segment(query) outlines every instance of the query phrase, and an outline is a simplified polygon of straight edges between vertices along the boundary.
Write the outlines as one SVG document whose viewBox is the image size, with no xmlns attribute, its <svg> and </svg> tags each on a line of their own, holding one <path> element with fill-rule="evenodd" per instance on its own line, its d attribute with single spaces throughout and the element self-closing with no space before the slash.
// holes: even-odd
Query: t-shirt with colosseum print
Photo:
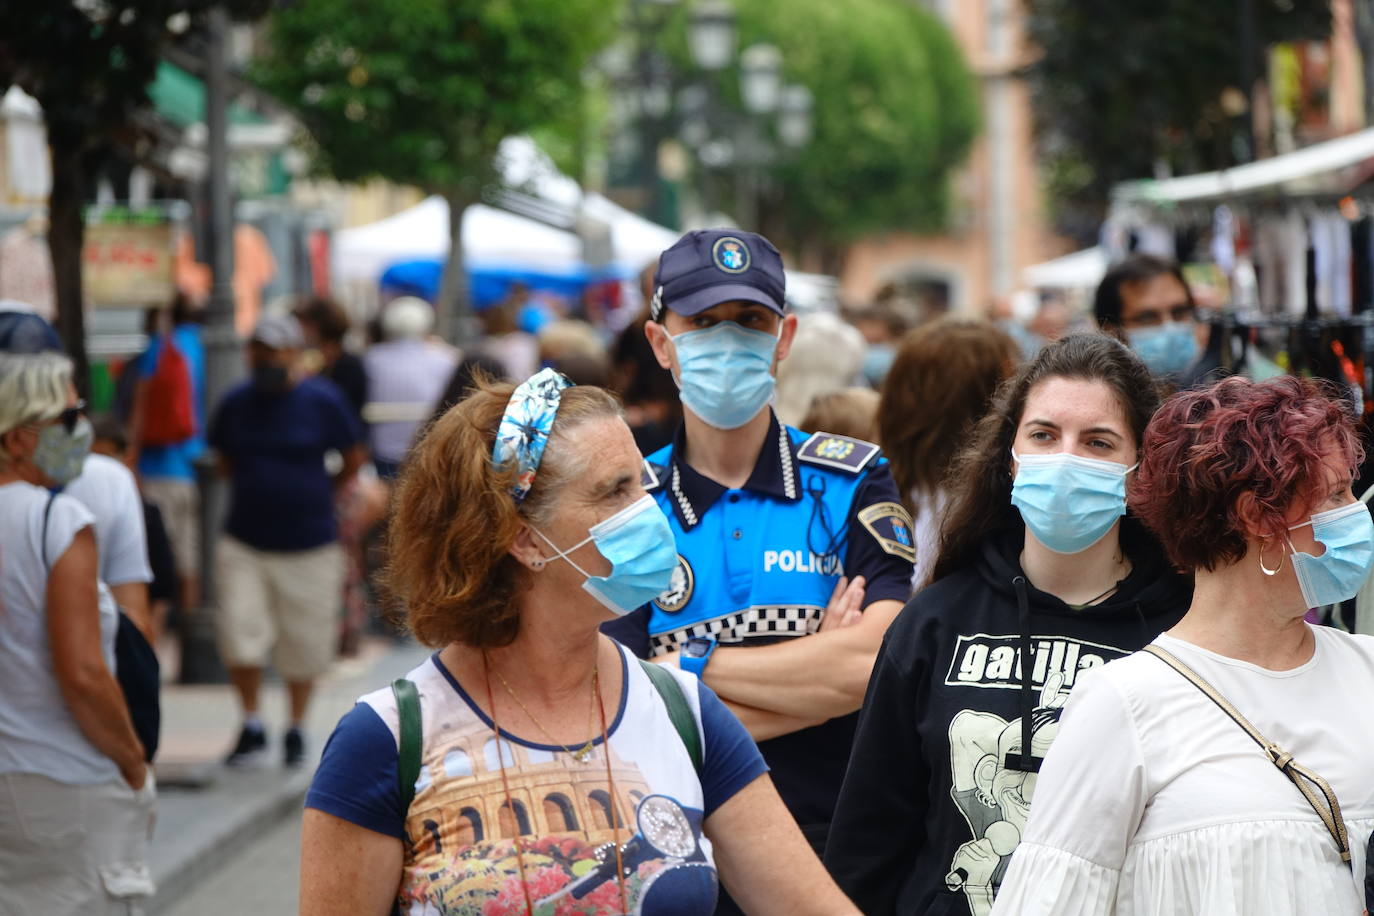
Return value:
<svg viewBox="0 0 1374 916">
<path fill-rule="evenodd" d="M 613 916 L 622 912 L 614 843 L 618 821 L 629 911 L 649 916 L 709 915 L 715 908 L 717 880 L 710 842 L 702 833 L 703 822 L 722 804 L 767 769 L 748 733 L 710 690 L 691 675 L 672 668 L 703 735 L 703 767 L 699 777 L 657 690 L 634 658 L 621 649 L 626 689 L 608 729 L 609 749 L 597 737 L 592 754 L 583 762 L 557 746 L 531 742 L 503 731 L 499 741 L 490 722 L 435 655 L 407 675 L 419 688 L 424 736 L 421 771 L 409 811 L 402 811 L 397 775 L 399 722 L 390 687 L 365 695 L 340 722 L 325 749 L 305 805 L 402 841 L 406 852 L 397 908 L 403 916 L 513 916 L 528 911 L 513 839 L 518 835 L 534 916 Z M 613 786 L 608 785 L 605 753 L 609 753 Z M 503 762 L 510 798 L 501 780 Z"/>
</svg>

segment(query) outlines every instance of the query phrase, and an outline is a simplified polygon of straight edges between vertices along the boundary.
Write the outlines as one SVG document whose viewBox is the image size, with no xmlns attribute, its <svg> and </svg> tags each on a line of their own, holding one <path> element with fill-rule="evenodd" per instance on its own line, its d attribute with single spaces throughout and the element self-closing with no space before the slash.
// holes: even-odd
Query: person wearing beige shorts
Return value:
<svg viewBox="0 0 1374 916">
<path fill-rule="evenodd" d="M 269 551 L 255 549 L 227 534 L 217 544 L 216 564 L 219 611 L 217 627 L 218 647 L 224 664 L 233 671 L 253 672 L 251 696 L 244 696 L 244 712 L 248 717 L 257 714 L 257 685 L 261 670 L 270 662 L 288 685 L 291 721 L 298 724 L 303 719 L 315 679 L 326 672 L 336 655 L 340 599 L 346 569 L 343 548 L 337 543 L 300 551 Z"/>
<path fill-rule="evenodd" d="M 290 768 L 302 764 L 305 756 L 304 719 L 315 678 L 324 673 L 336 654 L 346 561 L 340 544 L 335 495 L 352 480 L 365 455 L 363 427 L 340 391 L 330 381 L 305 375 L 297 360 L 304 339 L 295 318 L 268 317 L 259 322 L 249 343 L 250 380 L 228 391 L 212 416 L 208 439 L 230 484 L 230 504 L 222 538 L 216 542 L 219 649 L 242 706 L 244 719 L 238 741 L 225 762 L 232 767 L 248 764 L 264 757 L 268 743 L 258 707 L 262 668 L 271 660 L 289 687 L 290 723 L 283 737 L 283 763 Z M 326 463 L 331 452 L 342 459 Z"/>
</svg>

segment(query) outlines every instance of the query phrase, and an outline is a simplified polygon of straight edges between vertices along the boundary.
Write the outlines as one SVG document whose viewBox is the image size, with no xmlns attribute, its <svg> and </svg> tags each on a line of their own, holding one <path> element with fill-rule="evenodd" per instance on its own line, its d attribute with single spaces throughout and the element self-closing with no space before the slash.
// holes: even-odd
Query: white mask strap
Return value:
<svg viewBox="0 0 1374 916">
<path fill-rule="evenodd" d="M 593 540 L 593 536 L 589 534 L 586 538 L 564 551 L 560 551 L 554 543 L 545 535 L 531 524 L 529 528 L 554 550 L 554 558 L 560 558 L 566 561 L 577 571 L 587 578 L 591 578 L 589 574 L 579 566 L 570 558 L 569 554 L 577 549 Z"/>
</svg>

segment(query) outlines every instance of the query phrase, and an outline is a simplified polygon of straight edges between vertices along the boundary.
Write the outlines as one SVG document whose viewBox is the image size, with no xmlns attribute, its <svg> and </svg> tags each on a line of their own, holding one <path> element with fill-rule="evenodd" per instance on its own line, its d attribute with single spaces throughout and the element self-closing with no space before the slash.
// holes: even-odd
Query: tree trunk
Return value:
<svg viewBox="0 0 1374 916">
<path fill-rule="evenodd" d="M 465 211 L 475 200 L 459 192 L 450 190 L 444 194 L 449 210 L 450 252 L 443 272 L 435 306 L 436 316 L 436 332 L 442 337 L 462 349 L 469 349 L 478 336 L 472 311 L 469 279 L 465 269 L 462 239 L 462 222 Z"/>
<path fill-rule="evenodd" d="M 82 280 L 82 251 L 84 239 L 83 192 L 85 181 L 80 139 L 63 137 L 58 131 L 49 136 L 52 182 L 49 203 L 49 226 L 47 236 L 55 281 L 57 330 L 74 365 L 74 380 L 79 393 L 84 399 L 90 391 L 90 373 L 86 350 Z"/>
</svg>

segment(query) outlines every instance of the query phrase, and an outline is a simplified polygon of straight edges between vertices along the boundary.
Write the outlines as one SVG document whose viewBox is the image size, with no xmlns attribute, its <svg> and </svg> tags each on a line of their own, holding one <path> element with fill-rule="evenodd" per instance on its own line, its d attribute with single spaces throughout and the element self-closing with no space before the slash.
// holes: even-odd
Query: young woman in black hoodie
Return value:
<svg viewBox="0 0 1374 916">
<path fill-rule="evenodd" d="M 932 584 L 914 596 L 890 628 L 874 668 L 824 859 L 842 888 L 866 915 L 986 916 L 1026 822 L 1040 762 L 1057 731 L 1060 711 L 1081 672 L 1137 650 L 1180 618 L 1190 602 L 1191 586 L 1168 567 L 1157 544 L 1125 510 L 1125 495 L 1144 429 L 1160 400 L 1149 372 L 1131 350 L 1105 335 L 1082 334 L 1051 344 L 1002 386 L 989 413 L 976 426 L 949 477 L 951 496 Z"/>
</svg>

